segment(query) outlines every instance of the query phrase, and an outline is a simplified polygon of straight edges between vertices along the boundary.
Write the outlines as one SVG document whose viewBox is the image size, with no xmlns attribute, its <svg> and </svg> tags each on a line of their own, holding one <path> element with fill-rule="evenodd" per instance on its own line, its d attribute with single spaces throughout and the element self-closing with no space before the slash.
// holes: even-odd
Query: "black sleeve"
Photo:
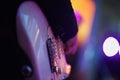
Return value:
<svg viewBox="0 0 120 80">
<path fill-rule="evenodd" d="M 70 0 L 36 0 L 36 1 L 44 13 L 49 23 L 52 28 L 53 31 L 55 35 L 59 35 L 63 42 L 65 42 L 69 39 L 73 37 L 77 34 L 78 29 L 77 24 L 74 13 Z"/>
</svg>

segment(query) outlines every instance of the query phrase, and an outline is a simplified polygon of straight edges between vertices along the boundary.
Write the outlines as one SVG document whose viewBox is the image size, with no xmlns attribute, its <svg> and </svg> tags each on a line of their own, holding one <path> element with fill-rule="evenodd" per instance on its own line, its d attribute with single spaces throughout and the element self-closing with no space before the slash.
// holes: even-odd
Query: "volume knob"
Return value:
<svg viewBox="0 0 120 80">
<path fill-rule="evenodd" d="M 25 64 L 22 68 L 21 72 L 23 76 L 23 77 L 28 78 L 26 77 L 31 77 L 32 75 L 33 71 L 31 67 L 32 66 L 26 65 Z"/>
</svg>

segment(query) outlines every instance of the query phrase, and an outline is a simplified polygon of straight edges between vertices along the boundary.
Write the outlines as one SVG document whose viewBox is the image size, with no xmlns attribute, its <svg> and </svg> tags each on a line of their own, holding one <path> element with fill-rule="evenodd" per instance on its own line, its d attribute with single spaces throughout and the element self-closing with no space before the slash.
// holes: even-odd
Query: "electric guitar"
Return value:
<svg viewBox="0 0 120 80">
<path fill-rule="evenodd" d="M 65 79 L 69 76 L 71 68 L 72 67 L 68 64 L 67 64 L 64 53 L 64 49 L 63 44 L 59 37 L 54 37 L 54 36 L 51 29 L 49 24 L 48 23 L 46 18 L 40 8 L 35 2 L 31 1 L 25 1 L 27 2 L 23 2 L 18 9 L 18 11 L 16 17 L 16 26 L 18 42 L 20 46 L 25 52 L 25 53 L 29 59 L 32 66 L 28 67 L 26 66 L 24 71 L 23 72 L 25 76 L 24 75 L 25 80 L 61 80 Z"/>
</svg>

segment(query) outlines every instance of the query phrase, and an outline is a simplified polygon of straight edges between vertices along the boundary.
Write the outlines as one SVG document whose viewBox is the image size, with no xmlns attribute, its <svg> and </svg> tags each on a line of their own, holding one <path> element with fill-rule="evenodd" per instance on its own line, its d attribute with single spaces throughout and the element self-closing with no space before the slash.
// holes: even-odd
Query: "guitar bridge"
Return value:
<svg viewBox="0 0 120 80">
<path fill-rule="evenodd" d="M 51 72 L 54 73 L 55 72 L 54 59 L 54 55 L 53 51 L 54 53 L 53 49 L 52 40 L 49 38 L 47 41 L 47 45 L 48 55 L 50 63 Z"/>
<path fill-rule="evenodd" d="M 47 43 L 48 56 L 49 58 L 51 71 L 53 74 L 54 72 L 56 76 L 59 77 L 59 80 L 62 80 L 66 78 L 67 76 L 68 78 L 68 74 L 69 75 L 71 70 L 71 66 L 70 65 L 66 63 L 64 52 L 62 44 L 60 40 L 61 39 L 57 39 L 57 40 L 54 38 L 48 38 Z"/>
</svg>

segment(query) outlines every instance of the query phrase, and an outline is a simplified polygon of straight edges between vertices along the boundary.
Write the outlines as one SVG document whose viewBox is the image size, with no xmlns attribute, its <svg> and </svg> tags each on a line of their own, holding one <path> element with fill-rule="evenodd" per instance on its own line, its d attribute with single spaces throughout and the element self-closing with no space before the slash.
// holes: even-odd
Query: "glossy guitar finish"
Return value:
<svg viewBox="0 0 120 80">
<path fill-rule="evenodd" d="M 65 79 L 69 75 L 71 67 L 67 64 L 65 59 L 63 47 L 62 41 L 58 38 L 56 39 L 52 33 L 52 32 L 46 19 L 44 15 L 36 3 L 31 1 L 26 1 L 21 4 L 18 10 L 16 20 L 17 21 L 16 24 L 17 33 L 18 41 L 21 47 L 25 52 L 29 59 L 32 65 L 32 70 L 33 72 L 31 76 L 27 77 L 25 77 L 25 80 L 60 80 Z"/>
</svg>

